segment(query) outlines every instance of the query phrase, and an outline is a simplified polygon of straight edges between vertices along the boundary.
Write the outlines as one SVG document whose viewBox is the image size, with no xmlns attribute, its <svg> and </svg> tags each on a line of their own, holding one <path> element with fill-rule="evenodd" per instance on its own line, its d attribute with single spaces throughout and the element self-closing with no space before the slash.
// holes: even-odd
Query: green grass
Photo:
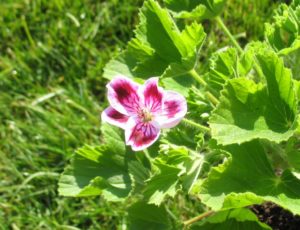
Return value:
<svg viewBox="0 0 300 230">
<path fill-rule="evenodd" d="M 0 49 L 0 141 L 0 172 L 1 176 L 0 187 L 0 226 L 5 229 L 11 228 L 30 229 L 56 229 L 64 225 L 68 225 L 80 228 L 86 228 L 90 226 L 94 228 L 111 229 L 116 225 L 120 225 L 123 219 L 115 219 L 123 213 L 122 208 L 115 209 L 113 205 L 104 203 L 101 198 L 85 199 L 69 199 L 57 196 L 57 175 L 61 172 L 76 148 L 85 144 L 96 144 L 100 142 L 99 118 L 104 98 L 103 86 L 105 82 L 101 77 L 103 67 L 112 55 L 125 46 L 132 34 L 132 30 L 141 1 L 59 1 L 35 0 L 33 1 L 6 1 L 0 3 L 1 12 L 0 21 L 2 26 L 0 33 L 1 42 Z M 34 175 L 31 180 L 25 180 Z"/>
<path fill-rule="evenodd" d="M 106 203 L 100 197 L 79 199 L 59 197 L 57 193 L 57 179 L 76 148 L 86 144 L 100 144 L 99 115 L 104 106 L 105 97 L 104 88 L 105 80 L 101 77 L 103 67 L 108 60 L 122 49 L 133 34 L 132 30 L 137 20 L 138 6 L 142 5 L 142 0 L 79 1 L 73 0 L 6 0 L 0 2 L 0 21 L 1 25 L 0 34 L 0 153 L 0 229 L 120 229 L 127 223 L 125 205 Z M 230 0 L 223 17 L 234 34 L 246 33 L 244 40 L 262 38 L 263 27 L 262 23 L 270 17 L 270 1 L 238 1 Z M 228 44 L 227 40 L 214 25 L 206 22 L 206 27 L 209 33 L 208 42 L 203 53 L 204 58 L 216 49 L 216 43 Z M 187 203 L 179 197 L 181 207 L 177 209 L 177 201 L 169 206 L 176 215 L 186 219 L 197 212 L 193 200 Z"/>
</svg>

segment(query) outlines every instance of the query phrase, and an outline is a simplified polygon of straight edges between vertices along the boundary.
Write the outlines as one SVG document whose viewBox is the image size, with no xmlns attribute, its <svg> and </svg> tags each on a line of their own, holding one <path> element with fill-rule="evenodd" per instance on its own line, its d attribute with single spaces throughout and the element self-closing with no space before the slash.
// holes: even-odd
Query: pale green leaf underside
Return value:
<svg viewBox="0 0 300 230">
<path fill-rule="evenodd" d="M 212 169 L 207 178 L 202 185 L 200 193 L 201 200 L 207 205 L 211 207 L 215 210 L 237 208 L 261 203 L 264 201 L 271 201 L 296 214 L 300 214 L 300 181 L 288 170 L 284 171 L 281 176 L 276 176 L 270 164 L 263 148 L 257 140 L 239 145 L 231 145 L 225 149 L 233 155 L 226 162 Z"/>
<path fill-rule="evenodd" d="M 244 78 L 240 78 L 229 80 L 222 93 L 218 107 L 213 112 L 209 122 L 212 132 L 212 137 L 217 140 L 219 144 L 225 145 L 250 141 L 257 138 L 266 139 L 279 143 L 286 140 L 293 135 L 297 126 L 296 112 L 297 110 L 297 98 L 295 92 L 294 85 L 291 77 L 291 73 L 288 69 L 284 68 L 282 60 L 272 53 L 265 53 L 257 56 L 261 68 L 266 79 L 267 85 L 265 87 L 261 84 L 256 84 L 251 80 Z"/>
<path fill-rule="evenodd" d="M 222 211 L 215 214 L 193 225 L 191 229 L 194 230 L 242 230 L 261 230 L 259 229 L 271 230 L 271 228 L 265 224 L 260 222 L 255 214 L 250 211 L 249 209 L 241 208 L 242 209 L 237 209 Z"/>
</svg>

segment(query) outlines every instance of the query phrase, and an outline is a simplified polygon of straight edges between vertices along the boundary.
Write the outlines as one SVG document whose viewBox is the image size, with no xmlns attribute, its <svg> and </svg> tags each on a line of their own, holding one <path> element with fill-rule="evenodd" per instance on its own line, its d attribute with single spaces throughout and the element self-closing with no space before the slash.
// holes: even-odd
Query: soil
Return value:
<svg viewBox="0 0 300 230">
<path fill-rule="evenodd" d="M 261 205 L 255 205 L 251 207 L 251 210 L 256 214 L 260 221 L 268 225 L 274 230 L 300 230 L 300 216 L 296 215 L 294 215 L 290 212 L 272 203 L 267 202 Z"/>
</svg>

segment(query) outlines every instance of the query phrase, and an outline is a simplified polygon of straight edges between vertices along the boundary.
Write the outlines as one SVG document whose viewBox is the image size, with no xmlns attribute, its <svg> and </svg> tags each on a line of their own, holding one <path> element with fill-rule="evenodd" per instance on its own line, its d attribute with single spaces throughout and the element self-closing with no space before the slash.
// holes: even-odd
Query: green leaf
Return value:
<svg viewBox="0 0 300 230">
<path fill-rule="evenodd" d="M 293 74 L 296 79 L 300 79 L 300 74 L 299 76 L 300 68 L 300 58 L 299 60 L 300 54 L 300 7 L 296 0 L 292 2 L 294 3 L 289 6 L 285 4 L 281 4 L 276 11 L 273 19 L 274 23 L 266 23 L 265 36 L 267 42 L 279 55 L 283 56 L 287 67 L 291 68 Z"/>
<path fill-rule="evenodd" d="M 105 144 L 101 146 L 91 147 L 93 146 L 85 146 L 77 150 L 75 155 L 71 161 L 71 165 L 67 166 L 59 181 L 59 194 L 65 196 L 73 196 L 77 197 L 86 196 L 103 195 L 106 200 L 113 201 L 121 201 L 129 196 L 132 192 L 142 188 L 145 181 L 149 176 L 149 171 L 143 164 L 135 160 L 135 155 L 130 150 L 126 149 L 120 129 L 111 126 L 107 124 L 102 124 L 102 131 Z"/>
<path fill-rule="evenodd" d="M 290 7 L 285 4 L 281 4 L 275 12 L 274 21 L 272 24 L 266 23 L 265 37 L 267 41 L 274 49 L 282 54 L 286 55 L 295 50 L 300 48 L 299 38 L 300 10 L 299 5 L 292 4 Z"/>
<path fill-rule="evenodd" d="M 267 85 L 265 87 L 261 84 L 257 84 L 253 81 L 245 78 L 240 78 L 229 80 L 222 93 L 219 104 L 212 114 L 209 122 L 211 129 L 213 138 L 217 140 L 219 144 L 225 145 L 237 143 L 241 143 L 258 138 L 265 139 L 278 143 L 286 140 L 293 135 L 297 127 L 297 100 L 290 70 L 284 67 L 282 60 L 273 53 L 265 51 L 257 56 L 258 61 L 266 80 Z"/>
<path fill-rule="evenodd" d="M 59 191 L 60 195 L 69 196 L 74 196 L 78 197 L 83 196 L 90 196 L 102 194 L 107 200 L 118 201 L 127 197 L 131 190 L 131 180 L 127 171 L 127 163 L 125 159 L 112 153 L 108 147 L 97 147 L 85 146 L 77 151 L 77 153 L 71 162 L 70 166 L 66 168 L 59 181 Z"/>
<path fill-rule="evenodd" d="M 203 165 L 204 161 L 204 156 L 185 147 L 181 146 L 177 146 L 173 144 L 166 144 L 161 146 L 162 152 L 158 160 L 163 162 L 169 165 L 174 166 L 181 170 L 177 179 L 180 181 L 181 188 L 189 194 L 197 180 Z"/>
<path fill-rule="evenodd" d="M 160 6 L 155 0 L 149 0 L 144 3 L 139 15 L 140 22 L 135 31 L 135 37 L 128 44 L 126 50 L 117 57 L 109 62 L 106 66 L 104 72 L 104 78 L 111 79 L 118 75 L 124 75 L 130 77 L 135 77 L 144 79 L 153 76 L 171 77 L 178 79 L 182 78 L 182 81 L 175 81 L 181 84 L 184 80 L 184 86 L 191 84 L 191 81 L 186 81 L 185 77 L 188 72 L 193 69 L 197 62 L 199 49 L 200 49 L 205 38 L 205 34 L 202 26 L 195 22 L 188 25 L 181 32 L 167 10 L 160 7 Z M 168 86 L 169 81 L 164 83 Z"/>
<path fill-rule="evenodd" d="M 144 165 L 137 161 L 131 161 L 130 163 L 129 161 L 128 167 L 129 173 L 133 182 L 132 183 L 133 188 L 133 192 L 138 193 L 144 188 L 146 183 L 145 182 L 150 176 L 150 172 L 147 167 L 144 166 Z M 136 154 L 138 154 L 137 152 Z"/>
<path fill-rule="evenodd" d="M 296 94 L 297 94 L 298 102 L 300 98 L 300 81 L 295 80 L 294 82 Z"/>
<path fill-rule="evenodd" d="M 211 19 L 219 15 L 221 12 L 223 8 L 226 1 L 224 0 L 164 0 L 164 1 L 166 5 L 173 13 L 177 18 L 193 18 L 202 20 L 205 19 Z"/>
<path fill-rule="evenodd" d="M 154 169 L 153 176 L 149 179 L 147 184 L 145 188 L 144 194 L 146 199 L 151 204 L 159 205 L 168 197 L 174 197 L 179 190 L 182 190 L 190 193 L 197 180 L 203 164 L 204 162 L 203 156 L 187 148 L 182 146 L 178 146 L 170 143 L 164 137 L 162 141 L 166 144 L 160 145 L 160 153 L 158 157 L 153 161 Z"/>
<path fill-rule="evenodd" d="M 119 128 L 111 125 L 107 123 L 103 123 L 101 126 L 102 136 L 103 134 L 104 141 L 106 145 L 112 147 L 110 148 L 113 154 L 123 154 L 126 152 L 126 148 L 123 135 L 123 130 L 122 130 Z"/>
<path fill-rule="evenodd" d="M 249 210 L 244 208 L 240 208 L 242 209 L 236 209 L 217 212 L 217 213 L 193 225 L 192 225 L 191 229 L 194 230 L 229 230 L 227 229 L 234 230 L 241 230 L 239 229 L 248 230 L 253 230 L 253 229 L 257 230 L 261 229 L 272 230 L 269 226 L 265 224 L 260 222 L 255 214 Z"/>
<path fill-rule="evenodd" d="M 162 163 L 156 162 L 155 165 L 157 168 L 157 173 L 152 177 L 150 179 L 147 184 L 144 194 L 149 204 L 151 204 L 160 205 L 165 198 L 168 197 L 173 197 L 177 194 L 176 193 L 179 188 L 179 184 L 178 177 L 181 170 L 180 168 Z"/>
<path fill-rule="evenodd" d="M 253 62 L 253 55 L 250 50 L 246 50 L 244 54 L 239 58 L 238 51 L 234 48 L 229 48 L 224 51 L 219 51 L 213 54 L 209 61 L 209 71 L 206 77 L 207 77 L 208 82 L 214 90 L 218 91 L 218 92 L 222 90 L 227 80 L 234 78 L 245 76 L 249 73 L 252 68 Z"/>
<path fill-rule="evenodd" d="M 149 204 L 141 202 L 140 202 L 133 204 L 128 210 L 130 224 L 130 228 L 128 229 L 134 230 L 138 230 L 142 229 L 147 230 L 163 230 L 172 229 L 172 226 L 168 217 L 168 216 L 167 212 L 163 206 L 159 207 Z"/>
<path fill-rule="evenodd" d="M 239 145 L 232 145 L 225 148 L 232 155 L 222 164 L 213 168 L 203 183 L 201 188 L 200 195 L 202 202 L 209 206 L 214 210 L 237 208 L 248 206 L 252 204 L 258 204 L 264 201 L 270 201 L 275 203 L 284 208 L 289 210 L 295 214 L 300 214 L 300 181 L 288 170 L 284 171 L 280 176 L 277 176 L 271 166 L 268 160 L 263 146 L 257 140 Z"/>
<path fill-rule="evenodd" d="M 184 75 L 180 76 L 182 77 L 166 78 L 161 79 L 161 83 L 162 82 L 165 89 L 173 90 L 174 91 L 180 93 L 184 96 L 186 97 L 188 96 L 190 87 L 193 85 L 194 81 L 188 74 Z"/>
<path fill-rule="evenodd" d="M 294 169 L 295 171 L 300 172 L 300 150 L 299 148 L 300 142 L 299 138 L 295 137 L 291 137 L 293 138 L 290 138 L 286 145 L 285 151 L 287 158 L 287 162 L 288 162 L 290 167 Z"/>
</svg>

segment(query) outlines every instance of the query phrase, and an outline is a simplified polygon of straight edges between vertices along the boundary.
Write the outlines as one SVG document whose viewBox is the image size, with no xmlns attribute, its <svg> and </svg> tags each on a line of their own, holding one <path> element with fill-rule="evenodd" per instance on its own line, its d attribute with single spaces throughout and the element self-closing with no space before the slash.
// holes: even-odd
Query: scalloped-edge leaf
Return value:
<svg viewBox="0 0 300 230">
<path fill-rule="evenodd" d="M 144 195 L 146 199 L 147 199 L 149 204 L 151 204 L 160 205 L 166 197 L 173 197 L 177 194 L 176 193 L 179 188 L 179 182 L 178 177 L 181 170 L 180 168 L 170 165 L 163 163 L 156 162 L 157 172 L 154 176 L 151 177 L 147 183 L 146 190 L 145 188 Z"/>
<path fill-rule="evenodd" d="M 283 56 L 286 66 L 292 70 L 294 78 L 300 79 L 299 73 L 300 71 L 300 57 L 299 59 L 300 53 L 300 5 L 297 1 L 293 1 L 293 3 L 289 6 L 285 4 L 280 5 L 275 12 L 272 23 L 266 23 L 265 28 L 265 39 L 271 48 L 272 47 L 278 54 L 278 55 Z"/>
<path fill-rule="evenodd" d="M 77 151 L 77 153 L 71 161 L 71 165 L 67 167 L 61 176 L 59 182 L 59 194 L 65 196 L 73 196 L 77 197 L 86 196 L 92 196 L 102 194 L 107 200 L 114 201 L 118 201 L 127 197 L 131 190 L 131 180 L 128 171 L 127 161 L 123 157 L 117 156 L 111 152 L 109 148 L 103 146 L 97 147 L 85 146 Z"/>
<path fill-rule="evenodd" d="M 258 140 L 239 145 L 235 145 L 227 146 L 226 149 L 231 155 L 223 164 L 213 168 L 202 184 L 200 193 L 200 197 L 203 203 L 215 210 L 221 210 L 235 208 L 239 208 L 255 204 L 259 204 L 265 201 L 271 201 L 295 214 L 300 214 L 300 180 L 293 175 L 289 170 L 284 171 L 280 176 L 276 175 L 270 164 L 263 147 Z"/>
<path fill-rule="evenodd" d="M 201 24 L 194 22 L 186 26 L 181 32 L 167 10 L 163 8 L 155 1 L 149 0 L 144 3 L 139 15 L 140 22 L 135 31 L 135 37 L 128 44 L 126 50 L 107 64 L 104 70 L 104 78 L 111 79 L 118 75 L 122 75 L 144 79 L 150 76 L 179 77 L 189 72 L 196 65 L 198 58 L 198 53 L 204 41 L 206 35 Z"/>
<path fill-rule="evenodd" d="M 300 6 L 296 4 L 292 4 L 289 6 L 285 4 L 281 4 L 275 12 L 274 21 L 273 23 L 266 23 L 265 36 L 266 40 L 272 48 L 278 52 L 283 55 L 287 55 L 292 52 L 299 48 L 299 38 L 300 32 L 299 28 L 300 22 Z"/>
<path fill-rule="evenodd" d="M 136 155 L 128 149 L 126 149 L 120 129 L 107 124 L 102 124 L 101 128 L 105 144 L 101 146 L 85 146 L 77 150 L 71 161 L 70 165 L 66 167 L 60 178 L 58 191 L 60 195 L 76 197 L 102 195 L 106 200 L 113 201 L 121 201 L 127 198 L 132 193 L 138 190 L 141 190 L 144 185 L 144 181 L 149 178 L 149 170 L 139 161 L 135 159 Z"/>
<path fill-rule="evenodd" d="M 253 64 L 253 54 L 250 49 L 246 49 L 244 54 L 239 58 L 238 51 L 234 48 L 228 48 L 228 49 L 220 51 L 215 52 L 212 56 L 209 61 L 209 71 L 206 75 L 207 80 L 209 85 L 217 92 L 221 91 L 228 80 L 234 78 L 247 76 L 252 68 Z"/>
<path fill-rule="evenodd" d="M 153 174 L 147 182 L 143 195 L 144 194 L 145 199 L 150 204 L 160 205 L 166 198 L 170 197 L 174 197 L 179 190 L 184 191 L 190 194 L 192 190 L 198 179 L 201 169 L 202 171 L 204 160 L 204 156 L 185 147 L 176 145 L 170 143 L 170 138 L 164 137 L 161 141 L 165 143 L 160 146 L 160 152 L 159 156 L 154 159 L 153 164 L 155 167 L 153 169 Z"/>
<path fill-rule="evenodd" d="M 265 87 L 261 84 L 257 84 L 253 81 L 245 78 L 237 78 L 228 81 L 224 89 L 221 93 L 220 103 L 211 115 L 209 122 L 212 133 L 212 137 L 218 141 L 218 144 L 225 145 L 250 141 L 257 138 L 266 139 L 278 143 L 285 141 L 293 135 L 298 126 L 297 119 L 297 99 L 294 86 L 291 75 L 291 71 L 283 66 L 283 61 L 272 52 L 265 51 L 261 54 L 257 55 L 258 62 L 266 79 L 267 84 Z"/>
</svg>

